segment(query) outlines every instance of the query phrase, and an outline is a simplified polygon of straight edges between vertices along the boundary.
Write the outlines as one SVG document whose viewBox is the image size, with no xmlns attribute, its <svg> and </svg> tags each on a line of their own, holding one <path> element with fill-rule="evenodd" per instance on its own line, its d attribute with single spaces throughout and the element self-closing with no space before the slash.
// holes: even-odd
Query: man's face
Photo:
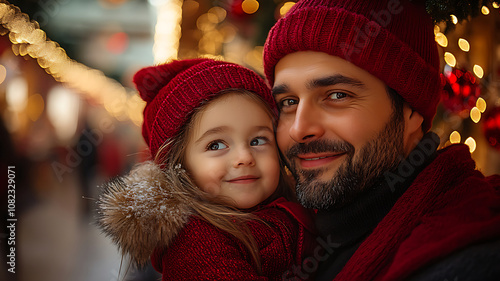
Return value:
<svg viewBox="0 0 500 281">
<path fill-rule="evenodd" d="M 300 201 L 306 207 L 324 209 L 339 207 L 350 201 L 368 185 L 372 184 L 375 179 L 398 164 L 400 156 L 404 155 L 403 142 L 404 121 L 401 114 L 393 114 L 394 109 L 385 84 L 379 79 L 362 69 L 340 58 L 319 52 L 306 51 L 293 53 L 282 58 L 276 66 L 273 93 L 280 109 L 280 117 L 277 132 L 277 141 L 297 182 L 297 193 Z"/>
</svg>

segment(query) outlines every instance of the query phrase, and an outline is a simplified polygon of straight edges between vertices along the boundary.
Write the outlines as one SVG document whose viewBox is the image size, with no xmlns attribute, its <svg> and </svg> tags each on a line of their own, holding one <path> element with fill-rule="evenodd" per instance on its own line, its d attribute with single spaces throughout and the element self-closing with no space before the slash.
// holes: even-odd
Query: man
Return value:
<svg viewBox="0 0 500 281">
<path fill-rule="evenodd" d="M 466 145 L 455 145 L 437 151 L 440 140 L 436 134 L 429 132 L 439 99 L 439 59 L 433 31 L 433 22 L 421 4 L 404 0 L 365 1 L 361 0 L 304 0 L 297 3 L 284 18 L 280 19 L 270 32 L 264 50 L 264 68 L 280 111 L 277 141 L 297 182 L 297 196 L 304 206 L 318 210 L 316 223 L 324 251 L 318 252 L 286 278 L 308 278 L 315 270 L 316 280 L 477 280 L 500 280 L 500 176 L 484 177 L 476 168 Z"/>
</svg>

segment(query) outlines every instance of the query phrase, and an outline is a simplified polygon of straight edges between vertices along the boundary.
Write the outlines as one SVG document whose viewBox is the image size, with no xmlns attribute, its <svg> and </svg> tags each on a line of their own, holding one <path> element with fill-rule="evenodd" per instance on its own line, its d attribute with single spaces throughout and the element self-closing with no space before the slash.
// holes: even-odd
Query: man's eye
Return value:
<svg viewBox="0 0 500 281">
<path fill-rule="evenodd" d="M 345 93 L 341 92 L 335 92 L 330 94 L 329 93 L 329 98 L 333 100 L 339 100 L 347 97 L 349 96 Z"/>
<path fill-rule="evenodd" d="M 268 142 L 267 138 L 262 137 L 258 137 L 251 140 L 253 141 L 250 142 L 250 146 L 256 146 L 263 145 L 267 143 L 268 143 Z"/>
<path fill-rule="evenodd" d="M 210 145 L 207 146 L 207 150 L 220 150 L 228 147 L 221 141 L 214 141 L 208 144 Z"/>
<path fill-rule="evenodd" d="M 285 99 L 281 100 L 279 104 L 280 104 L 280 107 L 287 107 L 292 106 L 298 104 L 298 101 L 294 99 Z"/>
</svg>

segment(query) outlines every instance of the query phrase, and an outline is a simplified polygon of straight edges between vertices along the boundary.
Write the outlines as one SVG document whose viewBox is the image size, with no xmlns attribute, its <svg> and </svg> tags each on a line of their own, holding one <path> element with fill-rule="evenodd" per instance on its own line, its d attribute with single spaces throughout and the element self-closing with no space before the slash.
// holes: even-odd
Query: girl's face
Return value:
<svg viewBox="0 0 500 281">
<path fill-rule="evenodd" d="M 185 158 L 185 165 L 197 186 L 206 192 L 218 196 L 223 196 L 230 200 L 229 204 L 241 209 L 251 208 L 268 198 L 276 189 L 278 185 L 280 170 L 277 147 L 275 141 L 272 120 L 260 103 L 247 96 L 237 93 L 229 93 L 215 100 L 211 103 L 193 119 L 194 123 L 189 135 Z"/>
</svg>

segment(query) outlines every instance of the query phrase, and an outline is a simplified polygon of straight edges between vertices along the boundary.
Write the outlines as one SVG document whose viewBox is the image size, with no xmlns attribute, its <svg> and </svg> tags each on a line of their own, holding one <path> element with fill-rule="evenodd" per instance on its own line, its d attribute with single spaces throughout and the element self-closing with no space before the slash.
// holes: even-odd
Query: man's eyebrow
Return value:
<svg viewBox="0 0 500 281">
<path fill-rule="evenodd" d="M 336 74 L 336 75 L 329 76 L 312 80 L 312 81 L 308 82 L 307 87 L 309 89 L 311 89 L 321 87 L 331 86 L 339 84 L 345 84 L 350 85 L 361 88 L 365 88 L 365 84 L 364 84 L 359 80 L 350 77 L 344 76 L 340 74 Z"/>
<path fill-rule="evenodd" d="M 275 86 L 272 89 L 272 95 L 275 96 L 280 95 L 278 94 L 288 93 L 289 91 L 289 89 L 287 85 L 283 84 Z"/>
<path fill-rule="evenodd" d="M 211 135 L 217 134 L 228 130 L 228 127 L 224 126 L 222 126 L 218 127 L 212 128 L 204 132 L 195 142 L 195 143 L 199 143 L 200 142 L 205 138 Z"/>
</svg>

